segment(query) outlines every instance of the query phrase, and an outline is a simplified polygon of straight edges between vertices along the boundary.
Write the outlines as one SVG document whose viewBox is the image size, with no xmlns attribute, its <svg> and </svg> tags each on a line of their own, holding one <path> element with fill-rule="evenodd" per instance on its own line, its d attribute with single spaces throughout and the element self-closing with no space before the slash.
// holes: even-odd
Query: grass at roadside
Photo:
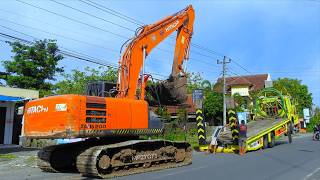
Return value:
<svg viewBox="0 0 320 180">
<path fill-rule="evenodd" d="M 173 141 L 187 141 L 194 149 L 198 147 L 199 146 L 198 143 L 197 130 L 195 129 L 191 129 L 186 132 L 182 131 L 184 130 L 180 128 L 171 128 L 170 130 L 166 130 L 164 134 L 156 136 L 152 136 L 149 138 L 154 139 L 163 139 Z M 142 136 L 143 139 L 147 139 L 150 137 L 148 136 Z"/>
<path fill-rule="evenodd" d="M 0 160 L 11 160 L 16 158 L 19 156 L 12 154 L 0 154 Z"/>
</svg>

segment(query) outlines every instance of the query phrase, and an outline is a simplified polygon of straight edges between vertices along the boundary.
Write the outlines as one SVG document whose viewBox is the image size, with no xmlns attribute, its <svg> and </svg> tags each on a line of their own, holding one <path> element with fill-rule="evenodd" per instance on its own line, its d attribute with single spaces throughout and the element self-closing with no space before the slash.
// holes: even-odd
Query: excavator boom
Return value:
<svg viewBox="0 0 320 180">
<path fill-rule="evenodd" d="M 139 76 L 142 67 L 146 56 L 151 53 L 154 48 L 171 34 L 176 31 L 177 31 L 176 43 L 175 47 L 173 63 L 172 69 L 171 76 L 175 77 L 181 72 L 183 72 L 182 65 L 184 60 L 188 59 L 190 42 L 193 31 L 194 17 L 194 11 L 191 5 L 179 12 L 167 17 L 160 21 L 154 24 L 143 26 L 136 36 L 127 46 L 124 52 L 120 61 L 120 65 L 118 81 L 118 93 L 117 97 L 125 98 L 136 99 L 136 94 Z M 141 96 L 140 99 L 144 99 Z"/>
</svg>

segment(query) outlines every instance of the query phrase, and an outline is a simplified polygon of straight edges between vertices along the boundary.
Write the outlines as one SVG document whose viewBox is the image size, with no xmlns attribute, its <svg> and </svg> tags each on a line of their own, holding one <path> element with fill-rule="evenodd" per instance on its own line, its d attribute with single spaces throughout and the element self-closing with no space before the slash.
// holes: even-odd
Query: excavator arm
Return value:
<svg viewBox="0 0 320 180">
<path fill-rule="evenodd" d="M 118 92 L 117 97 L 122 98 L 136 99 L 136 92 L 138 87 L 138 83 L 140 72 L 146 57 L 154 48 L 171 34 L 175 31 L 177 31 L 177 35 L 172 69 L 171 76 L 175 77 L 179 75 L 179 73 L 183 73 L 182 65 L 184 60 L 188 59 L 190 42 L 193 31 L 194 15 L 194 9 L 190 4 L 188 7 L 172 15 L 167 17 L 160 21 L 154 24 L 143 26 L 133 39 L 129 42 L 120 60 L 120 64 L 118 77 L 117 88 Z M 141 80 L 143 84 L 145 81 L 144 74 L 143 73 Z M 140 99 L 143 99 L 144 93 L 140 93 Z M 144 88 L 144 85 L 140 86 Z"/>
</svg>

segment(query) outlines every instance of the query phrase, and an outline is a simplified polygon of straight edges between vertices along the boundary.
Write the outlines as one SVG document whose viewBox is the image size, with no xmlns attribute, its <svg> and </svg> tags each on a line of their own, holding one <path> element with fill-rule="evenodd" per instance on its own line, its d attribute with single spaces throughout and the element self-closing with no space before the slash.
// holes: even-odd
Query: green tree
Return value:
<svg viewBox="0 0 320 180">
<path fill-rule="evenodd" d="M 206 118 L 206 121 L 210 121 L 218 119 L 219 114 L 220 116 L 223 109 L 223 97 L 222 93 L 214 92 L 215 91 L 210 91 L 205 93 L 205 97 L 203 105 L 205 118 Z"/>
<path fill-rule="evenodd" d="M 301 82 L 302 81 L 297 79 L 283 78 L 279 78 L 278 80 L 274 81 L 274 88 L 280 91 L 285 95 L 290 95 L 297 103 L 297 110 L 301 118 L 302 115 L 303 117 L 303 109 L 306 108 L 311 108 L 312 106 L 312 94 L 308 91 L 308 87 L 307 86 L 302 84 Z"/>
<path fill-rule="evenodd" d="M 177 111 L 177 115 L 176 122 L 178 126 L 180 126 L 184 125 L 187 121 L 187 112 L 186 108 L 179 108 Z"/>
<path fill-rule="evenodd" d="M 203 79 L 200 73 L 194 73 L 192 72 L 187 74 L 188 79 L 187 86 L 187 93 L 191 94 L 193 90 L 201 88 L 201 85 L 203 81 Z"/>
<path fill-rule="evenodd" d="M 58 62 L 63 59 L 62 55 L 58 54 L 58 48 L 55 40 L 48 40 L 43 40 L 37 41 L 31 45 L 27 45 L 17 42 L 9 43 L 12 48 L 12 52 L 14 53 L 13 59 L 4 61 L 3 62 L 4 67 L 9 74 L 10 74 L 6 80 L 7 85 L 22 88 L 31 89 L 35 89 L 40 91 L 40 96 L 50 94 L 53 87 L 49 80 L 55 80 L 54 76 L 58 73 L 64 72 L 62 67 L 58 67 Z"/>
<path fill-rule="evenodd" d="M 156 110 L 155 113 L 164 119 L 165 122 L 169 122 L 173 121 L 171 119 L 171 115 L 168 111 L 167 107 L 163 106 L 159 106 Z"/>
<path fill-rule="evenodd" d="M 309 132 L 313 132 L 313 130 L 314 126 L 320 124 L 320 108 L 318 107 L 316 107 L 314 111 L 314 115 L 313 116 L 310 120 L 310 124 L 309 122 L 307 126 L 307 131 Z"/>
<path fill-rule="evenodd" d="M 97 69 L 95 69 L 88 67 L 85 68 L 85 72 L 75 69 L 73 69 L 71 73 L 67 74 L 68 73 L 63 73 L 63 75 L 64 79 L 55 84 L 55 90 L 57 94 L 83 94 L 85 93 L 86 85 L 90 82 L 97 81 L 101 81 L 116 82 L 117 78 L 117 70 L 113 68 L 109 67 L 102 67 L 102 66 Z"/>
<path fill-rule="evenodd" d="M 234 100 L 236 104 L 236 111 L 239 112 L 243 112 L 245 108 L 244 109 L 245 105 L 245 102 L 244 97 L 242 97 L 239 93 L 235 93 L 233 96 Z"/>
</svg>

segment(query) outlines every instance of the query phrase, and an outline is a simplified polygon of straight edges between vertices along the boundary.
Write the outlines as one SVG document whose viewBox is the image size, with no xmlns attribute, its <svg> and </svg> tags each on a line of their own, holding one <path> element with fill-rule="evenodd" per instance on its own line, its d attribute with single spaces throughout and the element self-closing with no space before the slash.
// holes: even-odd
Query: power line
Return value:
<svg viewBox="0 0 320 180">
<path fill-rule="evenodd" d="M 16 1 L 27 5 L 33 7 L 64 18 L 96 29 L 106 32 L 125 39 L 128 39 L 128 37 L 106 30 L 96 26 L 91 25 L 85 22 L 72 18 L 66 16 L 46 9 L 20 0 L 16 0 Z M 100 4 L 90 1 L 89 0 L 90 4 L 82 0 L 79 0 L 79 1 L 87 4 L 102 10 L 102 8 L 108 12 L 110 14 L 112 14 L 118 17 L 123 17 L 123 19 L 131 21 L 138 22 L 138 20 L 136 20 L 116 11 L 106 7 Z M 80 10 L 68 5 L 52 0 L 54 2 L 67 7 L 78 11 L 90 16 L 103 20 L 108 23 L 117 24 L 97 16 L 90 14 Z M 198 45 L 200 44 L 191 43 L 192 46 L 202 50 L 210 53 L 213 54 L 221 56 L 223 54 Z M 214 57 L 206 55 L 198 52 L 193 52 L 193 54 L 195 54 L 208 58 L 212 59 Z M 121 27 L 131 31 L 134 31 L 124 26 Z M 101 6 L 99 7 L 95 6 L 92 4 L 99 5 Z M 244 68 L 240 65 L 244 70 L 246 68 Z M 141 21 L 139 25 L 143 24 L 141 23 Z M 197 61 L 200 62 L 202 61 Z"/>
<path fill-rule="evenodd" d="M 27 34 L 13 29 L 2 25 L 0 23 L 0 27 L 4 28 L 8 30 L 10 30 L 17 33 L 30 37 L 33 39 L 35 39 L 35 37 Z"/>
<path fill-rule="evenodd" d="M 125 20 L 129 22 L 131 22 L 139 26 L 143 26 L 146 25 L 142 22 L 138 20 L 128 16 L 124 14 L 114 10 L 106 7 L 102 5 L 95 2 L 93 2 L 89 0 L 87 0 L 88 2 L 86 2 L 82 0 L 77 0 L 79 1 L 87 4 L 91 6 L 99 9 L 103 11 L 118 17 Z M 104 9 L 102 9 L 96 6 L 104 7 L 102 8 Z M 90 4 L 91 2 L 93 4 Z M 90 3 L 88 3 L 89 1 Z"/>
<path fill-rule="evenodd" d="M 44 8 L 39 7 L 34 5 L 20 0 L 16 0 L 16 1 L 27 5 L 33 7 L 47 12 L 58 16 L 78 23 L 92 28 L 97 29 L 104 32 L 111 34 L 115 36 L 120 37 L 124 39 L 129 39 L 128 37 L 118 34 L 102 28 L 95 26 L 92 25 L 82 21 L 76 20 L 78 19 L 71 18 L 67 16 L 51 11 Z"/>
<path fill-rule="evenodd" d="M 54 24 L 48 23 L 39 19 L 32 17 L 21 14 L 14 12 L 2 9 L 0 9 L 0 11 L 1 11 L 11 14 L 15 15 L 19 17 L 24 17 L 29 19 L 33 21 L 38 23 L 40 22 L 46 25 L 52 26 L 52 27 L 65 30 L 65 31 L 70 32 L 73 34 L 81 35 L 81 37 L 90 37 L 92 39 L 97 38 L 92 36 L 91 37 L 87 34 L 82 34 L 77 31 L 73 31 L 73 29 L 67 28 L 66 28 L 63 26 L 58 26 Z M 99 40 L 101 40 L 100 38 Z"/>
<path fill-rule="evenodd" d="M 94 28 L 111 34 L 115 35 L 124 39 L 129 39 L 129 37 L 126 37 L 116 33 L 114 33 L 110 31 L 97 27 L 81 21 L 77 20 L 73 18 L 68 17 L 64 15 L 59 14 L 55 12 L 53 12 L 44 8 L 42 8 L 38 6 L 36 6 L 20 0 L 16 0 L 16 1 L 27 5 L 44 11 L 58 16 L 69 20 L 72 21 L 88 26 L 92 28 Z"/>
<path fill-rule="evenodd" d="M 60 54 L 73 58 L 80 60 L 85 61 L 96 64 L 100 65 L 114 68 L 118 68 L 118 66 L 116 64 L 104 62 L 102 62 L 106 60 L 97 59 L 82 53 L 78 52 L 66 48 L 62 48 L 58 50 Z M 13 36 L 3 33 L 0 32 L 0 36 L 9 39 L 7 38 L 22 42 L 30 45 L 34 44 L 34 43 L 25 39 L 20 38 L 15 36 Z M 148 72 L 151 74 L 165 78 L 167 78 L 168 77 L 162 74 Z M 32 38 L 37 40 L 38 39 L 32 36 L 31 36 Z M 7 42 L 9 41 L 5 41 L 3 42 Z M 18 32 L 17 30 L 16 32 Z M 12 42 L 11 40 L 10 42 Z"/>
<path fill-rule="evenodd" d="M 91 56 L 85 55 L 84 57 L 84 54 L 74 51 L 73 51 L 64 48 L 58 49 L 59 53 L 66 56 L 74 58 L 85 61 L 101 65 L 109 67 L 116 67 L 113 63 L 102 62 L 106 60 L 102 60 L 100 59 L 89 57 Z M 0 36 L 8 39 L 12 39 L 12 40 L 21 42 L 27 44 L 31 45 L 34 44 L 34 43 L 25 39 L 14 36 L 5 33 L 1 33 L 0 31 Z M 38 38 L 33 38 L 36 39 Z"/>
<path fill-rule="evenodd" d="M 2 42 L 7 43 L 9 41 L 1 39 L 0 40 Z"/>
<path fill-rule="evenodd" d="M 39 39 L 35 37 L 19 31 L 13 29 L 5 26 L 0 25 L 0 27 L 2 27 L 9 30 L 13 31 L 17 33 L 19 33 L 32 38 L 32 39 L 39 40 Z M 88 57 L 84 57 L 87 59 L 91 59 L 87 61 L 90 62 L 95 62 L 100 65 L 107 65 L 104 63 L 102 64 L 96 60 L 91 60 L 95 58 L 90 57 L 92 58 L 89 58 L 88 55 L 81 54 L 82 56 L 86 56 Z M 71 53 L 70 52 L 72 50 L 68 50 L 69 52 L 64 52 L 65 54 L 66 55 L 70 57 L 76 58 L 75 56 L 75 52 Z M 210 64 L 200 61 L 198 62 L 206 64 L 210 65 Z M 85 58 L 81 57 L 83 58 L 77 58 L 81 60 L 82 60 Z M 62 47 L 61 47 L 61 49 L 67 49 Z M 110 66 L 110 64 L 106 64 L 109 66 Z M 115 66 L 117 65 L 113 65 L 111 66 Z M 155 62 L 157 61 L 152 61 Z"/>
<path fill-rule="evenodd" d="M 237 60 L 232 59 L 232 62 L 238 66 L 245 71 L 250 74 L 253 74 L 245 68 L 236 61 Z"/>
<path fill-rule="evenodd" d="M 58 50 L 60 54 L 73 58 L 80 60 L 85 61 L 96 64 L 113 68 L 118 68 L 118 66 L 111 63 L 103 63 L 98 61 L 87 55 L 77 52 L 67 49 L 63 48 L 66 50 Z M 28 44 L 34 44 L 33 42 L 20 38 L 2 33 L 0 31 L 0 36 L 5 37 L 3 38 L 8 38 L 20 41 L 21 42 Z M 164 78 L 167 78 L 167 76 L 160 74 L 149 72 L 147 73 L 150 74 Z M 164 79 L 154 78 L 153 79 L 158 80 L 162 80 Z M 3 40 L 5 41 L 3 42 L 9 42 L 7 41 Z M 12 42 L 11 40 L 10 42 Z"/>
<path fill-rule="evenodd" d="M 130 17 L 119 12 L 104 6 L 95 2 L 93 2 L 89 0 L 87 0 L 87 2 L 83 0 L 77 0 L 88 5 L 96 8 L 100 10 L 113 15 L 127 21 L 137 25 L 140 26 L 146 25 L 144 23 L 131 17 Z M 88 3 L 89 2 L 91 3 Z"/>
<path fill-rule="evenodd" d="M 11 21 L 11 23 L 12 23 L 23 26 L 37 30 L 48 34 L 54 34 L 54 35 L 62 37 L 68 39 L 72 39 L 72 40 L 88 44 L 90 43 L 86 43 L 86 42 L 71 38 L 61 35 L 53 33 L 48 32 L 40 29 L 24 25 L 17 23 L 15 23 Z M 36 8 L 39 8 L 46 11 L 47 10 L 46 9 L 35 6 L 18 0 L 16 1 L 21 2 Z M 74 57 L 74 54 L 70 54 L 70 53 L 67 55 Z M 23 34 L 25 34 L 23 35 L 30 36 L 24 33 L 20 32 L 18 32 Z M 47 12 L 53 13 L 54 12 L 48 11 Z M 54 13 L 54 14 L 60 16 L 56 13 Z M 210 63 L 206 63 L 204 62 L 202 63 L 208 64 Z M 7 21 L 9 20 L 4 20 Z M 105 48 L 107 47 L 102 47 Z M 200 62 L 202 61 L 197 61 Z M 13 30 L 12 28 L 11 30 Z M 32 38 L 34 38 L 33 36 Z M 114 49 L 113 51 L 115 51 Z M 207 57 L 209 57 L 208 55 Z"/>
<path fill-rule="evenodd" d="M 91 2 L 89 3 L 83 0 L 77 0 L 79 1 L 86 4 L 96 8 L 113 15 L 123 19 L 125 20 L 141 26 L 142 25 L 144 25 L 144 23 L 133 18 L 123 14 L 110 8 L 108 8 L 98 3 L 87 0 L 87 1 Z M 218 52 L 202 46 L 198 44 L 194 43 L 190 43 L 190 45 L 203 51 L 219 56 L 223 57 L 224 56 L 223 53 Z M 198 55 L 212 59 L 213 59 L 213 57 L 197 52 L 193 52 L 193 54 L 198 54 Z M 235 61 L 233 60 L 235 64 L 250 74 L 252 73 Z M 160 49 L 163 51 L 166 51 L 162 49 Z M 90 4 L 91 3 L 93 4 Z M 111 12 L 113 13 L 110 13 Z"/>
<path fill-rule="evenodd" d="M 96 44 L 87 42 L 77 39 L 72 38 L 70 37 L 55 33 L 53 33 L 37 28 L 26 25 L 25 25 L 18 23 L 8 20 L 7 20 L 0 18 L 0 20 L 4 21 L 17 25 L 25 27 L 41 32 L 52 35 L 60 37 L 66 39 L 74 41 L 80 43 L 88 45 L 97 47 L 107 50 L 114 52 L 118 52 L 118 51 L 111 48 L 106 47 Z"/>
<path fill-rule="evenodd" d="M 197 48 L 210 53 L 216 55 L 223 57 L 224 55 L 223 54 L 216 51 L 211 50 L 207 48 L 195 43 L 191 43 L 191 46 L 193 46 Z"/>
<path fill-rule="evenodd" d="M 119 27 L 130 31 L 134 32 L 136 31 L 125 26 L 123 26 L 119 24 L 113 22 L 97 16 L 86 12 L 81 10 L 68 5 L 57 1 L 55 0 L 49 0 L 55 3 L 59 4 L 65 7 L 67 7 L 74 10 L 82 13 L 95 18 L 111 24 Z"/>
<path fill-rule="evenodd" d="M 93 4 L 91 4 L 83 0 L 77 0 L 79 1 L 89 5 L 96 8 L 113 15 L 123 19 L 127 21 L 132 22 L 140 26 L 144 25 L 144 23 L 128 16 L 121 13 L 110 8 L 108 8 L 100 4 L 93 2 L 89 0 L 86 0 L 92 3 Z M 190 45 L 201 50 L 208 52 L 215 55 L 222 56 L 222 57 L 225 56 L 221 53 L 212 50 L 195 43 L 190 43 Z M 208 56 L 198 52 L 194 52 L 192 53 L 200 55 L 206 57 L 207 57 L 211 59 L 213 57 Z M 173 37 L 169 37 L 172 39 L 173 39 Z M 112 12 L 114 13 L 110 13 L 110 11 Z M 96 5 L 91 5 L 94 4 Z"/>
<path fill-rule="evenodd" d="M 236 71 L 230 66 L 227 68 L 229 72 L 234 72 L 232 73 L 238 75 L 236 76 L 241 76 L 238 74 L 240 73 Z"/>
<path fill-rule="evenodd" d="M 98 7 L 86 2 L 82 0 L 79 0 L 79 1 L 87 4 L 96 8 L 103 10 L 101 7 L 103 7 L 103 8 L 108 10 L 107 13 L 111 13 L 108 11 L 112 11 L 113 13 L 117 13 L 116 17 L 126 17 L 123 19 L 128 21 L 127 17 L 128 18 L 130 18 L 130 21 L 134 21 L 135 22 L 139 24 L 137 25 L 143 25 L 143 23 L 142 22 L 130 17 L 116 11 L 110 8 L 108 8 L 100 4 L 92 2 L 93 1 L 87 0 L 90 2 L 99 6 L 101 6 L 99 7 Z M 193 46 L 204 51 L 210 52 L 212 54 L 220 56 L 224 56 L 222 54 L 217 52 L 201 46 L 195 43 L 191 43 L 191 46 Z M 195 54 L 212 59 L 215 59 L 211 56 L 210 56 L 203 54 L 202 53 L 193 51 L 192 54 Z M 164 49 L 158 48 L 160 50 L 165 52 L 169 52 L 169 51 Z M 56 1 L 54 0 L 53 0 L 51 1 Z M 172 44 L 174 44 L 173 42 Z M 206 64 L 208 64 L 207 62 Z"/>
</svg>

